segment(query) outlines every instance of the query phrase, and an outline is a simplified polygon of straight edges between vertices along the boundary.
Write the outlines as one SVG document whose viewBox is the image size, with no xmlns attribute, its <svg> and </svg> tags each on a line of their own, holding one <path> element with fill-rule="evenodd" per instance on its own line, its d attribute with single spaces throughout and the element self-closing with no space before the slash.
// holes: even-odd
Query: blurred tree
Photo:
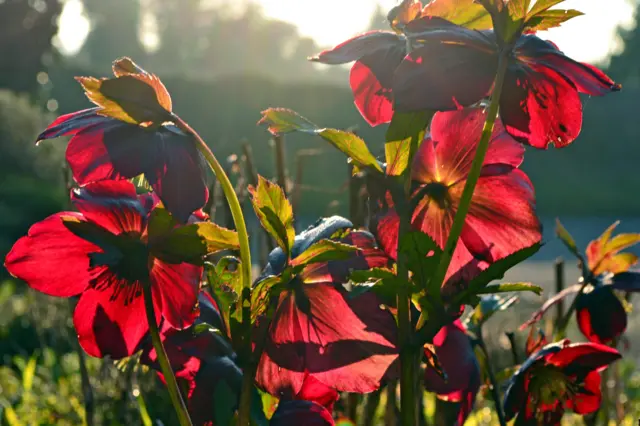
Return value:
<svg viewBox="0 0 640 426">
<path fill-rule="evenodd" d="M 5 0 L 0 2 L 0 59 L 0 88 L 10 89 L 14 91 L 35 94 L 39 88 L 37 74 L 42 71 L 46 71 L 53 58 L 52 38 L 57 32 L 57 18 L 61 11 L 61 4 L 59 0 Z"/>
<path fill-rule="evenodd" d="M 635 15 L 636 19 L 636 24 L 633 29 L 627 30 L 622 29 L 618 32 L 624 43 L 624 50 L 619 54 L 611 58 L 611 61 L 608 70 L 609 74 L 613 76 L 615 80 L 623 84 L 624 89 L 635 88 L 640 88 L 640 67 L 638 64 L 640 60 L 640 1 L 636 7 Z"/>
</svg>

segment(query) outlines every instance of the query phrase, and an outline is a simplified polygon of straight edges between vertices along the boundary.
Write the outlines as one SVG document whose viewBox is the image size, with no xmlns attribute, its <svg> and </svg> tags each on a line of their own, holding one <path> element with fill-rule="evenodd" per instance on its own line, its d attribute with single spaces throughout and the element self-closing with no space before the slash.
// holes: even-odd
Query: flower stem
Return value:
<svg viewBox="0 0 640 426">
<path fill-rule="evenodd" d="M 184 121 L 176 116 L 177 125 L 195 138 L 198 149 L 204 157 L 218 180 L 228 203 L 238 236 L 240 245 L 241 276 L 243 289 L 238 302 L 238 309 L 242 309 L 242 330 L 244 349 L 240 355 L 245 364 L 239 407 L 238 426 L 248 426 L 250 422 L 250 412 L 252 389 L 254 381 L 255 370 L 251 361 L 252 348 L 251 343 L 251 281 L 252 277 L 251 270 L 252 265 L 248 233 L 241 206 L 234 188 L 220 163 L 201 136 Z"/>
<path fill-rule="evenodd" d="M 505 50 L 500 55 L 496 77 L 489 107 L 479 143 L 473 160 L 449 234 L 446 244 L 435 275 L 431 280 L 441 288 L 443 283 L 458 241 L 464 226 L 465 221 L 476 185 L 478 181 L 487 151 L 497 116 L 502 89 L 508 63 L 506 56 L 509 50 Z"/>
<path fill-rule="evenodd" d="M 558 340 L 564 338 L 566 333 L 566 329 L 569 323 L 570 319 L 572 315 L 576 309 L 578 299 L 583 292 L 590 281 L 589 279 L 585 279 L 580 289 L 577 293 L 572 302 L 568 310 L 563 314 L 565 315 L 558 320 L 554 333 L 554 340 Z"/>
<path fill-rule="evenodd" d="M 490 390 L 492 397 L 494 401 L 495 409 L 501 426 L 506 426 L 507 424 L 503 410 L 500 395 L 498 389 L 498 385 L 491 363 L 489 352 L 487 349 L 482 336 L 482 330 L 480 330 L 477 340 L 478 345 L 481 349 L 484 354 L 486 362 L 486 369 L 490 383 Z"/>
<path fill-rule="evenodd" d="M 172 402 L 179 420 L 180 426 L 193 426 L 188 411 L 179 389 L 176 379 L 160 337 L 158 326 L 156 322 L 153 302 L 151 285 L 148 283 L 142 286 L 146 315 L 153 346 L 156 352 L 159 364 L 165 380 L 170 396 Z"/>
</svg>

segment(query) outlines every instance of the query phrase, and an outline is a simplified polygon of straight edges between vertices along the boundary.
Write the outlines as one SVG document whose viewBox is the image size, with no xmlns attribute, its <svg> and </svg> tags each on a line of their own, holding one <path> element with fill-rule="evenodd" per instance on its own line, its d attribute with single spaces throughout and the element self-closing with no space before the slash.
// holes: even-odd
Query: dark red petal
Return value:
<svg viewBox="0 0 640 426">
<path fill-rule="evenodd" d="M 481 33 L 457 27 L 455 29 L 430 31 L 419 38 L 425 44 L 411 52 L 402 62 L 396 70 L 392 87 L 395 99 L 395 108 L 399 111 L 415 111 L 429 109 L 442 111 L 459 109 L 479 101 L 489 93 L 494 80 L 498 62 L 495 44 Z"/>
<path fill-rule="evenodd" d="M 272 426 L 290 426 L 294 425 L 317 426 L 332 426 L 335 424 L 330 412 L 320 405 L 310 401 L 281 401 L 269 424 Z"/>
<path fill-rule="evenodd" d="M 182 134 L 175 133 L 170 131 L 161 131 L 154 136 L 153 144 L 155 152 L 149 154 L 153 159 L 149 170 L 144 171 L 149 182 L 162 200 L 166 208 L 182 223 L 186 223 L 193 212 L 203 207 L 208 198 L 208 189 L 204 180 L 204 171 L 202 167 L 200 156 L 193 142 Z"/>
<path fill-rule="evenodd" d="M 154 291 L 159 293 L 162 296 L 163 316 L 168 323 L 175 329 L 183 329 L 193 324 L 198 313 L 196 306 L 198 295 L 199 285 L 201 280 L 203 268 L 199 266 L 184 263 L 180 264 L 169 264 L 154 258 L 153 266 L 151 268 L 150 275 Z"/>
<path fill-rule="evenodd" d="M 82 188 L 71 191 L 71 201 L 87 220 L 96 224 L 115 235 L 130 232 L 143 233 L 146 223 L 146 217 L 148 213 L 142 206 L 137 197 L 134 185 L 128 181 L 120 180 L 108 180 L 88 184 Z"/>
<path fill-rule="evenodd" d="M 500 101 L 500 111 L 503 123 L 507 131 L 516 139 L 537 148 L 546 149 L 551 144 L 558 148 L 568 145 L 579 135 L 582 124 L 582 105 L 576 87 L 559 73 L 550 68 L 542 66 L 519 64 L 515 63 L 509 67 L 504 83 L 503 91 Z"/>
<path fill-rule="evenodd" d="M 338 392 L 334 389 L 321 382 L 311 375 L 306 374 L 303 381 L 302 387 L 297 395 L 295 395 L 295 399 L 298 400 L 312 401 L 325 407 L 329 412 L 333 411 L 333 407 L 339 396 Z"/>
<path fill-rule="evenodd" d="M 65 136 L 74 135 L 85 128 L 92 127 L 111 121 L 112 119 L 107 117 L 98 115 L 96 112 L 98 108 L 91 108 L 59 116 L 56 120 L 49 125 L 46 130 L 39 135 L 37 141 Z"/>
<path fill-rule="evenodd" d="M 101 251 L 99 247 L 75 235 L 63 224 L 62 216 L 72 217 L 78 220 L 84 220 L 81 214 L 69 212 L 62 212 L 50 216 L 44 220 L 33 225 L 29 230 L 27 236 L 20 238 L 14 245 L 5 258 L 5 267 L 14 276 L 27 282 L 30 287 L 49 295 L 63 297 L 69 297 L 80 293 L 88 287 L 91 278 L 89 253 Z"/>
<path fill-rule="evenodd" d="M 398 234 L 399 230 L 399 217 L 396 212 L 395 209 L 391 208 L 376 218 L 375 229 L 376 238 L 380 245 L 380 246 L 389 257 L 393 259 L 397 259 Z"/>
<path fill-rule="evenodd" d="M 621 302 L 608 286 L 604 286 L 595 289 L 591 292 L 578 295 L 576 307 L 576 312 L 578 325 L 581 331 L 590 342 L 607 344 L 624 333 L 627 326 L 627 313 Z"/>
<path fill-rule="evenodd" d="M 358 60 L 364 56 L 373 54 L 382 50 L 385 50 L 399 46 L 404 48 L 405 42 L 401 37 L 394 33 L 389 31 L 381 31 L 370 31 L 356 36 L 342 43 L 331 49 L 323 51 L 315 57 L 311 58 L 313 61 L 332 65 L 339 64 L 343 64 Z"/>
<path fill-rule="evenodd" d="M 95 286 L 105 288 L 100 290 L 92 289 L 86 290 L 82 295 L 74 312 L 74 325 L 78 334 L 79 341 L 84 350 L 90 355 L 96 357 L 103 357 L 108 355 L 115 359 L 131 356 L 136 350 L 141 340 L 149 330 L 145 312 L 144 300 L 140 287 L 132 288 L 130 283 L 119 280 L 105 268 L 95 280 Z M 123 290 L 119 296 L 112 300 L 115 290 L 118 286 L 122 286 Z M 155 312 L 157 323 L 161 317 L 161 310 L 157 304 Z"/>
<path fill-rule="evenodd" d="M 266 391 L 278 396 L 288 389 L 294 394 L 299 393 L 306 373 L 310 374 L 322 382 L 330 385 L 341 391 L 356 392 L 370 392 L 376 389 L 398 355 L 396 343 L 396 325 L 392 315 L 388 311 L 380 309 L 380 303 L 372 293 L 365 293 L 356 297 L 349 297 L 340 289 L 328 284 L 305 284 L 295 296 L 288 292 L 283 294 L 270 328 L 268 341 L 258 369 L 256 380 Z"/>
<path fill-rule="evenodd" d="M 598 371 L 604 368 L 621 357 L 620 353 L 614 348 L 602 344 L 590 342 L 580 343 L 570 343 L 565 340 L 561 349 L 546 356 L 547 363 L 564 369 L 565 373 L 570 375 L 593 371 Z"/>
<path fill-rule="evenodd" d="M 574 397 L 566 402 L 566 408 L 574 411 L 579 414 L 587 414 L 595 412 L 600 406 L 602 397 L 601 392 L 601 378 L 600 373 L 596 371 L 592 371 L 585 377 L 582 391 L 577 393 Z"/>
</svg>

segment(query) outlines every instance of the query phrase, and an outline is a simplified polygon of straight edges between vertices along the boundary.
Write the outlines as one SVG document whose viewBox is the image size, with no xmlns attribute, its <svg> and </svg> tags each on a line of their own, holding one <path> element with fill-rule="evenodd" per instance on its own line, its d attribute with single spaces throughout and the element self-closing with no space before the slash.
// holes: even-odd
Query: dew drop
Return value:
<svg viewBox="0 0 640 426">
<path fill-rule="evenodd" d="M 322 345 L 319 349 L 319 354 L 323 355 L 325 353 L 325 349 Z"/>
</svg>

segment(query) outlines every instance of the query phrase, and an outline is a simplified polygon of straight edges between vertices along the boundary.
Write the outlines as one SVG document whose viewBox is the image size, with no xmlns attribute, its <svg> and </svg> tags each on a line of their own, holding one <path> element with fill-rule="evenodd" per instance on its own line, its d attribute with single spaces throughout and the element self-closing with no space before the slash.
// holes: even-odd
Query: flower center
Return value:
<svg viewBox="0 0 640 426">
<path fill-rule="evenodd" d="M 112 242 L 112 244 L 101 244 L 102 253 L 93 253 L 90 255 L 92 267 L 99 266 L 107 266 L 110 272 L 120 279 L 131 283 L 136 282 L 147 282 L 149 278 L 149 251 L 147 245 L 142 241 L 138 233 L 119 234 Z"/>
<path fill-rule="evenodd" d="M 442 209 L 448 209 L 451 205 L 451 200 L 449 194 L 449 187 L 445 184 L 441 182 L 431 182 L 421 186 L 419 190 L 416 193 L 417 198 L 419 199 L 425 196 L 429 197 L 432 201 L 436 202 L 438 206 Z"/>
<path fill-rule="evenodd" d="M 572 398 L 578 391 L 578 386 L 573 379 L 566 375 L 563 371 L 556 367 L 547 365 L 537 368 L 531 373 L 529 381 L 529 391 L 532 407 L 537 407 L 536 412 L 540 414 L 544 413 L 546 407 L 555 407 L 567 400 Z"/>
</svg>

